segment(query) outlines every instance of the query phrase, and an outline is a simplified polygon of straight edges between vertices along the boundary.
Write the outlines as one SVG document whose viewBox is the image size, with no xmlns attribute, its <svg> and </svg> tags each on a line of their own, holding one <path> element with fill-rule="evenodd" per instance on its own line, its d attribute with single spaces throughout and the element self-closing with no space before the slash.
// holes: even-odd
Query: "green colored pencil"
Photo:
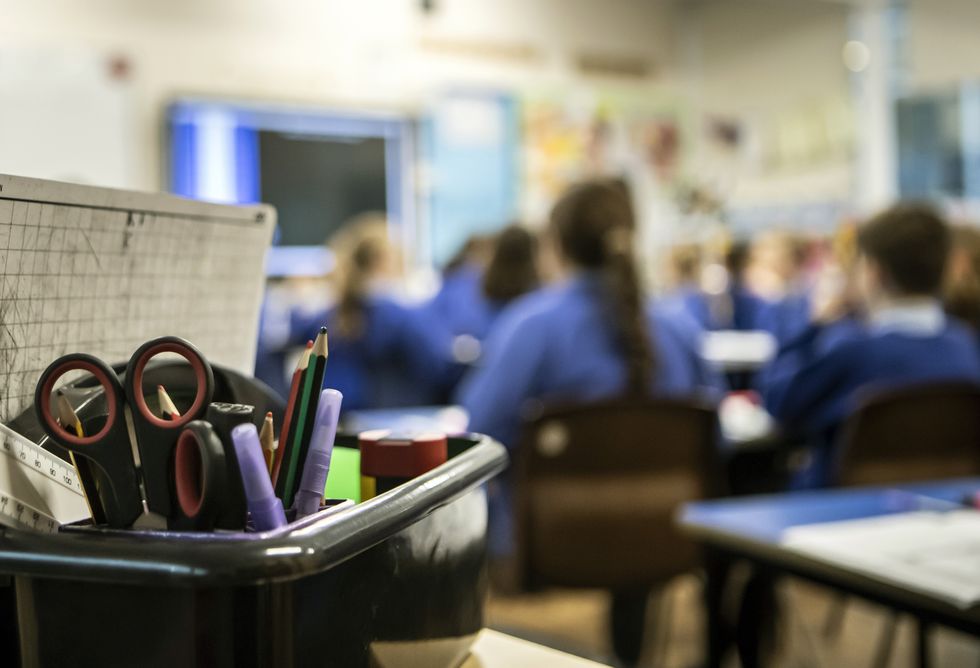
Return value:
<svg viewBox="0 0 980 668">
<path fill-rule="evenodd" d="M 298 481 L 298 471 L 302 458 L 304 438 L 308 441 L 312 432 L 312 426 L 319 397 L 328 352 L 327 329 L 322 327 L 314 343 L 309 366 L 305 374 L 298 415 L 298 420 L 292 428 L 290 450 L 284 455 L 288 457 L 285 481 L 280 498 L 287 509 L 292 506 L 293 498 Z"/>
</svg>

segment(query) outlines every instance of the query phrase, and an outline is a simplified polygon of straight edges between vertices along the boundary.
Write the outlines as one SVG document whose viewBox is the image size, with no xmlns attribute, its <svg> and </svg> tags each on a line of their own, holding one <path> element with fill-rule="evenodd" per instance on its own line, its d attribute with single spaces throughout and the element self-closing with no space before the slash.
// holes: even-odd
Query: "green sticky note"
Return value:
<svg viewBox="0 0 980 668">
<path fill-rule="evenodd" d="M 329 471 L 325 489 L 325 497 L 332 499 L 350 499 L 360 503 L 360 451 L 355 448 L 339 447 L 335 446 L 332 452 Z"/>
</svg>

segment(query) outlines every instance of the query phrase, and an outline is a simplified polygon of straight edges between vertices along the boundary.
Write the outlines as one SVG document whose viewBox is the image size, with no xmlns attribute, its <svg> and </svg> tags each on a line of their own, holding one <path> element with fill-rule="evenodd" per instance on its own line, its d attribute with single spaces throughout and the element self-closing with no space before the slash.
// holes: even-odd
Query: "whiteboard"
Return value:
<svg viewBox="0 0 980 668">
<path fill-rule="evenodd" d="M 36 48 L 0 46 L 0 172 L 42 178 L 113 187 L 135 187 L 141 182 L 135 172 L 137 139 L 133 122 L 132 87 L 122 61 L 113 62 L 107 53 L 77 48 Z"/>
</svg>

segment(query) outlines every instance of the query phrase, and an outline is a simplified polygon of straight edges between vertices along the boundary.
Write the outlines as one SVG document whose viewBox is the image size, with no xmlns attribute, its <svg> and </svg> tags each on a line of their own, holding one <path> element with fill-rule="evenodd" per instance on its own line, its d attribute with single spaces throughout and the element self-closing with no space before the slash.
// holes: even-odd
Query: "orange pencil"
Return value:
<svg viewBox="0 0 980 668">
<path fill-rule="evenodd" d="M 273 412 L 268 412 L 265 417 L 261 430 L 259 434 L 259 438 L 267 468 L 271 476 L 273 465 L 273 459 L 275 455 L 275 450 Z"/>
<path fill-rule="evenodd" d="M 308 341 L 306 348 L 300 357 L 292 379 L 290 392 L 284 416 L 284 420 L 279 439 L 280 446 L 276 450 L 271 477 L 274 486 L 278 478 L 284 452 L 288 448 L 282 447 L 290 440 L 290 430 L 294 422 L 293 414 L 298 408 L 298 395 L 302 379 L 309 365 L 310 357 L 312 353 L 313 341 Z"/>
</svg>

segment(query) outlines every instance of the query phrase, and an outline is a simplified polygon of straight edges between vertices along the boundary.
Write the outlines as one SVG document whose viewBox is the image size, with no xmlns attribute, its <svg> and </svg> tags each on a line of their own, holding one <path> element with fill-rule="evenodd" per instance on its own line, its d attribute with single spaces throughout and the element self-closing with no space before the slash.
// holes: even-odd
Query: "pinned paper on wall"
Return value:
<svg viewBox="0 0 980 668">
<path fill-rule="evenodd" d="M 264 280 L 263 265 L 275 222 L 275 210 L 265 205 L 242 207 L 197 202 L 166 195 L 106 189 L 0 175 L 0 422 L 8 422 L 30 406 L 38 377 L 51 361 L 69 352 L 87 352 L 111 363 L 127 361 L 133 350 L 151 337 L 177 335 L 194 343 L 211 361 L 250 374 L 254 363 L 258 319 Z"/>
</svg>

